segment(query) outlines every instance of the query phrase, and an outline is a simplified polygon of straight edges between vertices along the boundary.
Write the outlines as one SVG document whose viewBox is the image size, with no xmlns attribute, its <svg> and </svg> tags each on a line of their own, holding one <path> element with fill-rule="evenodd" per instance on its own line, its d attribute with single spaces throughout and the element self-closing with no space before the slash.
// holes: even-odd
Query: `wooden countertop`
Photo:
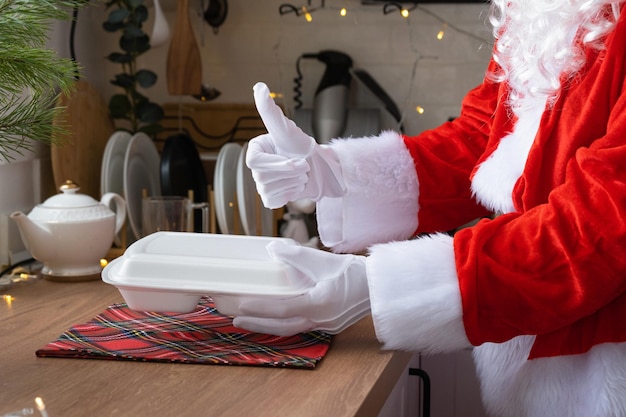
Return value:
<svg viewBox="0 0 626 417">
<path fill-rule="evenodd" d="M 35 397 L 42 397 L 49 417 L 149 416 L 284 417 L 309 417 L 376 416 L 410 359 L 410 353 L 382 351 L 375 337 L 371 318 L 364 319 L 335 337 L 327 355 L 314 370 L 264 368 L 260 367 L 153 363 L 84 359 L 36 358 L 35 351 L 57 337 L 70 326 L 87 321 L 115 302 L 123 301 L 116 288 L 99 281 L 76 283 L 64 283 L 39 280 L 32 283 L 17 284 L 0 294 L 10 294 L 13 300 L 0 297 L 0 416 L 26 408 L 34 408 L 34 415 L 39 415 L 34 402 Z"/>
</svg>

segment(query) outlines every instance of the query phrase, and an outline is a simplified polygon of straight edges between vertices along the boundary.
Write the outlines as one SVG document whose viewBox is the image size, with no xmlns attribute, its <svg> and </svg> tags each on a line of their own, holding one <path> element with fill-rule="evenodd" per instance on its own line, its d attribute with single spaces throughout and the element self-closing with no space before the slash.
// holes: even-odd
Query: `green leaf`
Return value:
<svg viewBox="0 0 626 417">
<path fill-rule="evenodd" d="M 128 118 L 128 115 L 131 111 L 132 106 L 126 95 L 121 94 L 117 94 L 112 96 L 109 102 L 109 110 L 111 117 L 116 118 Z"/>
<path fill-rule="evenodd" d="M 144 88 L 148 88 L 155 84 L 157 80 L 157 74 L 149 70 L 143 69 L 138 71 L 135 75 L 137 81 L 140 87 Z"/>
<path fill-rule="evenodd" d="M 118 24 L 123 22 L 126 18 L 130 16 L 130 12 L 126 9 L 121 8 L 113 11 L 109 14 L 107 22 L 113 24 Z"/>
<path fill-rule="evenodd" d="M 122 73 L 120 74 L 116 74 L 114 80 L 111 81 L 112 84 L 123 88 L 126 89 L 132 88 L 134 85 L 134 79 L 130 74 Z"/>
<path fill-rule="evenodd" d="M 138 38 L 147 34 L 138 26 L 134 24 L 131 23 L 126 25 L 124 29 L 123 36 L 127 37 L 128 38 Z"/>
<path fill-rule="evenodd" d="M 123 23 L 111 23 L 107 21 L 102 24 L 103 29 L 108 32 L 115 32 L 123 28 L 124 27 Z"/>
<path fill-rule="evenodd" d="M 106 58 L 112 62 L 123 64 L 131 62 L 133 58 L 130 54 L 124 54 L 116 52 L 108 55 Z"/>
<path fill-rule="evenodd" d="M 142 24 L 143 23 L 147 20 L 148 16 L 148 8 L 142 5 L 138 7 L 137 7 L 134 13 L 134 19 L 138 24 Z"/>
<path fill-rule="evenodd" d="M 150 70 L 137 68 L 137 57 L 150 49 L 150 37 L 142 28 L 142 24 L 148 20 L 148 9 L 144 4 L 144 0 L 106 0 L 107 7 L 112 6 L 125 10 L 125 12 L 118 11 L 109 14 L 108 19 L 102 26 L 109 31 L 123 31 L 118 41 L 121 52 L 109 53 L 108 60 L 122 65 L 122 73 L 116 74 L 110 83 L 125 90 L 123 94 L 114 95 L 109 102 L 109 112 L 114 119 L 124 119 L 130 121 L 131 131 L 143 131 L 149 134 L 155 134 L 163 129 L 157 122 L 163 118 L 163 109 L 159 105 L 152 102 L 144 95 L 138 91 L 138 87 L 147 88 L 153 86 L 157 80 L 157 74 Z"/>
<path fill-rule="evenodd" d="M 129 38 L 125 36 L 122 36 L 119 43 L 122 50 L 127 52 L 136 54 L 140 54 L 150 49 L 149 38 L 146 34 L 144 36 Z"/>
<path fill-rule="evenodd" d="M 155 123 L 159 121 L 163 118 L 164 113 L 162 108 L 158 104 L 151 102 L 145 102 L 136 107 L 136 114 L 140 121 L 147 123 Z"/>
</svg>

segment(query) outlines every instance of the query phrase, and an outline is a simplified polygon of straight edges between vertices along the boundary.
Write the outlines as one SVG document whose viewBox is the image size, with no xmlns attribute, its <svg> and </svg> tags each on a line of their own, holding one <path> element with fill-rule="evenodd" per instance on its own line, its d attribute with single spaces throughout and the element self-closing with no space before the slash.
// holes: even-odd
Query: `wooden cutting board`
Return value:
<svg viewBox="0 0 626 417">
<path fill-rule="evenodd" d="M 168 91 L 170 95 L 196 95 L 200 94 L 202 86 L 202 71 L 200 50 L 196 41 L 189 15 L 189 4 L 188 0 L 177 0 L 177 16 L 167 56 L 166 76 Z"/>
<path fill-rule="evenodd" d="M 64 126 L 68 133 L 59 138 L 59 143 L 51 146 L 51 155 L 53 175 L 56 187 L 60 186 L 67 180 L 71 180 L 80 186 L 80 194 L 88 194 L 99 201 L 101 193 L 100 188 L 101 164 L 106 143 L 115 129 L 106 103 L 98 91 L 86 81 L 78 80 L 75 86 L 75 90 L 68 96 L 61 96 L 57 104 L 66 108 L 54 120 L 53 124 Z"/>
</svg>

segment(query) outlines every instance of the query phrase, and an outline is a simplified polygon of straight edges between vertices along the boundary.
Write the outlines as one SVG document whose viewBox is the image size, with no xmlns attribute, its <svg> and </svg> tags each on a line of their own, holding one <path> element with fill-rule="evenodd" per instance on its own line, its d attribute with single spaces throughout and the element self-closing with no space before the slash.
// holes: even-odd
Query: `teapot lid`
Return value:
<svg viewBox="0 0 626 417">
<path fill-rule="evenodd" d="M 86 194 L 79 194 L 78 192 L 80 188 L 77 184 L 70 180 L 68 180 L 58 189 L 62 192 L 45 200 L 42 206 L 48 208 L 69 208 L 91 206 L 99 203 L 98 201 Z"/>
</svg>

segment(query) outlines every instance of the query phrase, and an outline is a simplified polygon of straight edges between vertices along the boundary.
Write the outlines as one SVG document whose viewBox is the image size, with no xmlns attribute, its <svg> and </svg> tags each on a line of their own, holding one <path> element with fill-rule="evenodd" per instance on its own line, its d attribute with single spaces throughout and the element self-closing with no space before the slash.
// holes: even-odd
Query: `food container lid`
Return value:
<svg viewBox="0 0 626 417">
<path fill-rule="evenodd" d="M 165 291 L 175 293 L 190 293 L 206 295 L 252 295 L 288 297 L 303 294 L 310 286 L 311 282 L 305 282 L 293 268 L 282 262 L 272 259 L 266 251 L 266 247 L 272 240 L 281 240 L 288 244 L 299 244 L 291 239 L 254 236 L 230 235 L 183 232 L 156 232 L 141 239 L 130 245 L 123 255 L 109 263 L 102 272 L 103 281 L 119 288 L 139 290 L 145 290 L 148 298 L 150 291 Z"/>
</svg>

